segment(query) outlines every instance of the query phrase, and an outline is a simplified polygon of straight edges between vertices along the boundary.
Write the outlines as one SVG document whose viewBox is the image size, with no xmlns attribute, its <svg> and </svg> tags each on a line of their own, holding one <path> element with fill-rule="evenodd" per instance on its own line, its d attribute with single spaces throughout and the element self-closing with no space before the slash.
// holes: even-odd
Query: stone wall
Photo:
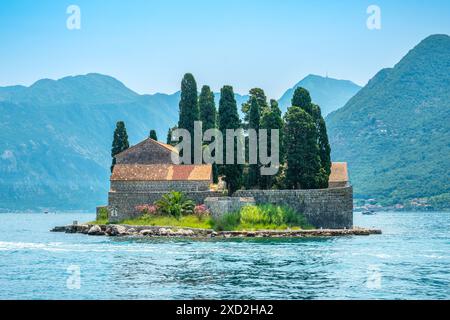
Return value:
<svg viewBox="0 0 450 320">
<path fill-rule="evenodd" d="M 239 210 L 243 207 L 247 205 L 255 205 L 255 198 L 229 197 L 209 197 L 205 199 L 204 203 L 210 211 L 212 216 L 218 218 L 226 213 L 235 212 Z"/>
<path fill-rule="evenodd" d="M 108 197 L 108 204 L 109 218 L 110 222 L 118 222 L 127 219 L 139 217 L 140 212 L 136 211 L 135 207 L 140 205 L 151 204 L 160 199 L 164 195 L 168 193 L 168 191 L 142 192 L 137 192 L 133 191 L 127 192 L 110 191 Z M 207 191 L 183 191 L 184 195 L 188 198 L 192 200 L 197 204 L 203 204 L 205 199 L 208 197 L 220 197 L 225 195 L 221 192 Z"/>
<path fill-rule="evenodd" d="M 241 197 L 253 197 L 257 204 L 267 204 L 286 205 L 305 215 L 309 223 L 318 228 L 327 228 L 332 229 L 349 228 L 353 228 L 353 191 L 351 186 L 346 187 L 312 190 L 239 190 L 232 196 Z"/>
<path fill-rule="evenodd" d="M 122 192 L 155 192 L 171 190 L 181 191 L 185 192 L 194 191 L 208 191 L 210 187 L 210 181 L 190 181 L 184 180 L 182 181 L 111 181 L 111 191 Z"/>
</svg>

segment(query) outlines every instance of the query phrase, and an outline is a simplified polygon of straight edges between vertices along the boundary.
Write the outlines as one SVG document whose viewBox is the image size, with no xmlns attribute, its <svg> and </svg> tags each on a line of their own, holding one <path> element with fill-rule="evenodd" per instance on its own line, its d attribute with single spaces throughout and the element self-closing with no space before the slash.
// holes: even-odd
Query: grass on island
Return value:
<svg viewBox="0 0 450 320">
<path fill-rule="evenodd" d="M 141 226 L 156 226 L 179 227 L 193 228 L 206 229 L 212 229 L 212 218 L 208 217 L 203 218 L 193 215 L 189 215 L 183 216 L 178 219 L 174 217 L 170 216 L 147 216 L 149 215 L 134 219 L 129 219 L 121 221 L 120 224 L 132 225 Z"/>
<path fill-rule="evenodd" d="M 180 227 L 206 229 L 213 229 L 217 231 L 247 231 L 270 230 L 284 230 L 288 229 L 295 230 L 300 230 L 315 229 L 312 225 L 308 224 L 304 216 L 287 207 L 270 205 L 260 205 L 258 206 L 245 206 L 240 211 L 228 213 L 217 219 L 215 219 L 209 216 L 205 217 L 200 217 L 196 215 L 186 215 L 179 218 L 178 219 L 172 216 L 158 215 L 144 215 L 138 218 L 123 220 L 119 224 L 142 226 L 155 226 Z M 99 219 L 90 224 L 108 224 L 107 218 L 101 213 Z"/>
</svg>

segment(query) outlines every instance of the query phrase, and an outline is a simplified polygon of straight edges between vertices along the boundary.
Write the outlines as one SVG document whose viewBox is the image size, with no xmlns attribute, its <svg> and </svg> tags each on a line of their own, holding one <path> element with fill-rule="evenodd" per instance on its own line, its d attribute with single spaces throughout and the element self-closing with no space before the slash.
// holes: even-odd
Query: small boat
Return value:
<svg viewBox="0 0 450 320">
<path fill-rule="evenodd" d="M 44 214 L 48 214 L 49 212 L 48 211 L 44 211 Z"/>
<path fill-rule="evenodd" d="M 362 214 L 365 215 L 375 215 L 375 212 L 371 210 L 365 210 L 367 211 L 363 211 Z"/>
</svg>

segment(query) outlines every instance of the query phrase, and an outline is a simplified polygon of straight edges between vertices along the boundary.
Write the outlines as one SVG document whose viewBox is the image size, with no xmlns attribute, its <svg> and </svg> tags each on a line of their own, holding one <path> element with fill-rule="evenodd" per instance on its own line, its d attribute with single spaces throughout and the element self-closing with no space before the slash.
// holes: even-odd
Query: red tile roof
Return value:
<svg viewBox="0 0 450 320">
<path fill-rule="evenodd" d="M 113 172 L 111 176 L 111 181 L 208 181 L 212 180 L 212 165 L 180 165 L 164 164 L 142 165 L 134 165 L 120 164 L 114 166 Z"/>
</svg>

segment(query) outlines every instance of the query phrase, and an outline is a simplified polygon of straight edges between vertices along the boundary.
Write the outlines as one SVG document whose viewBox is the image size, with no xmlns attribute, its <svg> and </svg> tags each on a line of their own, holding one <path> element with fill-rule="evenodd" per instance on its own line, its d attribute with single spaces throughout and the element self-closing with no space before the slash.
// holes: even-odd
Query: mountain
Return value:
<svg viewBox="0 0 450 320">
<path fill-rule="evenodd" d="M 437 208 L 450 208 L 450 43 L 450 37 L 446 35 L 434 35 L 425 39 L 414 48 L 397 64 L 392 68 L 382 70 L 342 108 L 330 114 L 326 119 L 332 148 L 332 156 L 335 161 L 348 161 L 356 198 L 376 198 L 387 204 L 404 203 L 408 204 L 411 199 L 422 198 Z"/>
<path fill-rule="evenodd" d="M 58 80 L 41 80 L 29 87 L 19 86 L 0 88 L 0 125 L 2 129 L 0 135 L 0 209 L 15 210 L 52 208 L 65 209 L 93 209 L 96 205 L 105 203 L 108 187 L 111 140 L 116 121 L 123 120 L 126 124 L 131 143 L 136 143 L 146 137 L 150 129 L 156 129 L 161 138 L 165 140 L 167 129 L 176 123 L 178 109 L 173 107 L 179 103 L 176 95 L 140 95 L 134 92 L 112 77 L 96 74 L 89 74 L 84 76 L 68 77 Z"/>
<path fill-rule="evenodd" d="M 323 77 L 316 75 L 309 75 L 293 87 L 286 91 L 278 101 L 282 111 L 285 112 L 290 105 L 291 107 L 291 100 L 294 92 L 297 87 L 302 87 L 306 89 L 310 92 L 313 102 L 317 104 L 321 107 L 322 113 L 324 116 L 337 109 L 345 105 L 348 100 L 356 94 L 361 88 L 361 87 L 350 81 L 346 80 L 339 80 L 327 77 Z"/>
<path fill-rule="evenodd" d="M 67 77 L 57 80 L 44 79 L 38 81 L 29 87 L 22 86 L 0 87 L 0 125 L 2 129 L 0 133 L 0 212 L 6 210 L 65 210 L 94 209 L 96 205 L 105 204 L 109 183 L 110 152 L 113 132 L 116 122 L 120 120 L 125 121 L 131 145 L 146 138 L 150 129 L 155 129 L 161 141 L 165 141 L 168 128 L 177 124 L 180 92 L 169 94 L 139 95 L 114 78 L 99 74 L 88 74 L 83 76 Z M 236 94 L 238 106 L 245 101 L 248 97 Z M 219 94 L 215 94 L 218 105 Z"/>
</svg>

